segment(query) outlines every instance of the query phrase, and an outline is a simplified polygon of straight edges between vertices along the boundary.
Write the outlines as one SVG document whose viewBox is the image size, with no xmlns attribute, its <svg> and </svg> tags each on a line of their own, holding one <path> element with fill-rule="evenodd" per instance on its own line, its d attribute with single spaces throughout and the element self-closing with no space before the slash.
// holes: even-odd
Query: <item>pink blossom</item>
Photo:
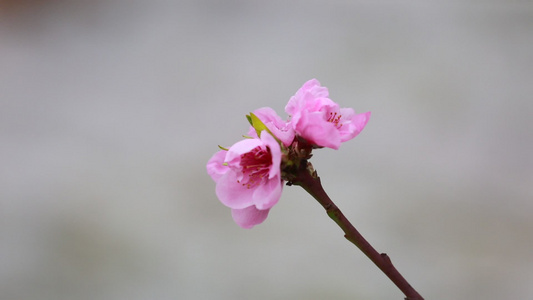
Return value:
<svg viewBox="0 0 533 300">
<path fill-rule="evenodd" d="M 231 208 L 234 221 L 243 228 L 250 228 L 265 221 L 269 211 L 280 199 L 283 185 L 281 178 L 281 149 L 279 144 L 267 131 L 263 131 L 260 138 L 246 139 L 236 143 L 226 151 L 222 150 L 214 154 L 207 164 L 207 171 L 216 184 L 216 195 L 223 204 Z"/>
<path fill-rule="evenodd" d="M 294 139 L 295 133 L 290 123 L 282 120 L 280 116 L 270 107 L 263 107 L 252 112 L 267 126 L 267 127 L 275 137 L 277 137 L 286 147 L 290 146 Z M 257 137 L 256 129 L 253 127 L 251 125 L 249 130 L 248 135 L 252 137 Z"/>
<path fill-rule="evenodd" d="M 290 121 L 297 135 L 301 136 L 309 142 L 317 146 L 338 149 L 341 143 L 350 140 L 359 134 L 363 129 L 367 123 L 370 117 L 370 112 L 360 114 L 356 114 L 354 110 L 350 108 L 340 108 L 339 105 L 330 99 L 328 89 L 319 85 L 319 81 L 315 79 L 311 79 L 304 84 L 289 101 L 285 109 L 291 117 Z"/>
</svg>

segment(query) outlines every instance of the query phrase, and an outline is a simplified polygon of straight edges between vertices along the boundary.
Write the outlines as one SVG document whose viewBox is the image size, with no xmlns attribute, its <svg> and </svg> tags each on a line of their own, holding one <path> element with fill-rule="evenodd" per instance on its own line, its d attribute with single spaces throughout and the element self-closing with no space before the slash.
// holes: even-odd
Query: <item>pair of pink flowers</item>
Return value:
<svg viewBox="0 0 533 300">
<path fill-rule="evenodd" d="M 284 180 L 281 169 L 283 164 L 290 159 L 290 149 L 301 141 L 315 148 L 327 147 L 334 149 L 339 149 L 341 143 L 352 139 L 361 132 L 369 120 L 370 113 L 356 114 L 352 108 L 340 108 L 338 104 L 329 99 L 328 89 L 322 86 L 315 78 L 304 84 L 289 101 L 284 109 L 290 117 L 288 121 L 284 121 L 273 109 L 267 107 L 256 110 L 249 117 L 251 125 L 248 133 L 250 137 L 236 143 L 228 149 L 221 150 L 214 154 L 207 164 L 207 171 L 216 184 L 216 194 L 220 201 L 231 209 L 234 221 L 243 228 L 250 228 L 261 223 L 267 218 L 269 211 L 280 199 Z"/>
</svg>

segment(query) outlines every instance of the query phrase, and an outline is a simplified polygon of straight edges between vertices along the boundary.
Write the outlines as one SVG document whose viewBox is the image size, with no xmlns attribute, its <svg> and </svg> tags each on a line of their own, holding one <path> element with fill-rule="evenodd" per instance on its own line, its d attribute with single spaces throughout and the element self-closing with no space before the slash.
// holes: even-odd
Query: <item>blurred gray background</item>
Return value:
<svg viewBox="0 0 533 300">
<path fill-rule="evenodd" d="M 332 100 L 360 112 L 372 111 L 372 118 L 363 133 L 337 150 L 317 150 L 312 160 L 328 193 L 378 251 L 388 253 L 399 270 L 426 299 L 533 299 L 533 3 L 528 1 L 310 1 L 68 1 L 1 1 L 0 8 L 0 300 L 118 299 L 403 299 L 403 295 L 357 248 L 349 244 L 317 203 L 299 187 L 285 187 L 281 200 L 265 223 L 247 231 L 233 224 L 229 210 L 218 201 L 204 165 L 219 145 L 230 146 L 249 128 L 244 115 L 257 108 L 269 105 L 285 118 L 284 105 L 304 82 L 315 77 L 329 89 Z"/>
</svg>

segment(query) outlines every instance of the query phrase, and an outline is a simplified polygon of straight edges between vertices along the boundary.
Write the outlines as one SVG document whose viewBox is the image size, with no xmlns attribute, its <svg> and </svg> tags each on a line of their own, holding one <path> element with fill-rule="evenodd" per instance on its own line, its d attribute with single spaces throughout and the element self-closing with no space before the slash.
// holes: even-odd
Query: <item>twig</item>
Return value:
<svg viewBox="0 0 533 300">
<path fill-rule="evenodd" d="M 305 162 L 289 183 L 290 184 L 299 185 L 315 198 L 325 209 L 329 217 L 335 221 L 345 234 L 345 238 L 351 242 L 361 250 L 404 294 L 406 296 L 405 300 L 422 300 L 424 299 L 407 281 L 394 266 L 386 253 L 379 253 L 366 240 L 346 218 L 339 208 L 336 206 L 323 189 L 320 179 L 312 169 L 307 167 Z"/>
</svg>

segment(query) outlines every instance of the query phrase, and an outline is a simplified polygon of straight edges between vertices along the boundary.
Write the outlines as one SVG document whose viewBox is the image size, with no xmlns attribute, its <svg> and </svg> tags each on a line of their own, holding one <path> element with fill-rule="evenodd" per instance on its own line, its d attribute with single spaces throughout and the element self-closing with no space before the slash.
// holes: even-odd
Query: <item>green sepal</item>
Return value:
<svg viewBox="0 0 533 300">
<path fill-rule="evenodd" d="M 230 149 L 220 146 L 219 144 L 218 147 L 222 150 L 228 151 Z"/>
<path fill-rule="evenodd" d="M 255 114 L 251 113 L 249 114 L 251 115 L 247 115 L 247 119 L 248 119 L 251 125 L 255 129 L 258 136 L 259 138 L 262 131 L 265 130 L 271 134 L 273 136 L 274 136 L 267 127 Z"/>
<path fill-rule="evenodd" d="M 268 128 L 255 114 L 251 113 L 249 114 L 251 115 L 246 115 L 247 120 L 249 121 L 251 125 L 255 130 L 259 138 L 261 133 L 261 132 L 265 130 L 279 143 L 283 151 L 284 147 L 285 148 L 283 144 Z"/>
</svg>

